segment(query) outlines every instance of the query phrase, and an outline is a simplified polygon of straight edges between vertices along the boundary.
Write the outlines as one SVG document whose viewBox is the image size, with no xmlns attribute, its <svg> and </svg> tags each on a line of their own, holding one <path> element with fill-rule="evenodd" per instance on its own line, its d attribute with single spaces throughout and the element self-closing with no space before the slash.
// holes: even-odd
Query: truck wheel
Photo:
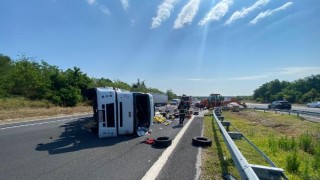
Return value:
<svg viewBox="0 0 320 180">
<path fill-rule="evenodd" d="M 203 146 L 201 147 L 211 146 L 212 144 L 212 140 L 209 139 L 205 137 L 193 137 L 192 142 L 193 145 L 196 146 Z"/>
<path fill-rule="evenodd" d="M 157 137 L 154 142 L 155 142 L 154 145 L 156 147 L 162 148 L 170 146 L 172 143 L 172 142 L 171 138 L 167 137 Z"/>
</svg>

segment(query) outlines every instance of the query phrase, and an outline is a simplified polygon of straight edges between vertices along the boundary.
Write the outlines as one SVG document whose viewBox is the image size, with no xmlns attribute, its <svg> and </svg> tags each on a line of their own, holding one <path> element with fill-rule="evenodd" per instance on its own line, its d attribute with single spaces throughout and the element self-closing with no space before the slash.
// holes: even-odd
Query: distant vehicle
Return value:
<svg viewBox="0 0 320 180">
<path fill-rule="evenodd" d="M 172 99 L 172 102 L 177 102 L 175 103 L 180 104 L 181 100 L 179 99 Z"/>
<path fill-rule="evenodd" d="M 177 102 L 173 101 L 169 103 L 171 104 L 169 105 L 174 106 L 178 106 Z"/>
<path fill-rule="evenodd" d="M 268 109 L 282 109 L 291 110 L 292 106 L 288 101 L 276 101 L 272 102 L 269 106 L 268 104 Z"/>
<path fill-rule="evenodd" d="M 154 93 L 150 94 L 153 96 L 153 101 L 155 105 L 155 106 L 159 107 L 160 106 L 165 106 L 168 102 L 168 95 L 164 94 Z"/>
<path fill-rule="evenodd" d="M 314 108 L 320 108 L 320 101 L 316 101 L 318 102 L 312 102 L 307 104 L 307 107 Z"/>
<path fill-rule="evenodd" d="M 192 102 L 192 96 L 183 95 L 181 98 L 181 102 L 180 102 L 179 106 L 184 105 L 186 105 L 188 110 L 190 109 Z"/>
</svg>

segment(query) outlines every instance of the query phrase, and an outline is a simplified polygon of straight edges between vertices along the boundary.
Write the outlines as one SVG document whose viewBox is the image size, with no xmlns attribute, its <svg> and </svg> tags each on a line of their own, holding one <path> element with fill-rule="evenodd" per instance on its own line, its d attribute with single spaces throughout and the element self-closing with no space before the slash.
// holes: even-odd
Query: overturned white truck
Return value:
<svg viewBox="0 0 320 180">
<path fill-rule="evenodd" d="M 148 128 L 152 125 L 153 121 L 154 113 L 154 106 L 153 99 L 152 95 L 147 93 L 131 92 L 125 92 L 118 89 L 110 88 L 93 88 L 87 90 L 85 94 L 88 98 L 92 100 L 94 119 L 96 123 L 98 130 L 98 134 L 99 138 L 109 137 L 113 137 L 119 135 L 132 134 L 136 133 L 138 129 L 144 128 L 144 129 Z"/>
</svg>

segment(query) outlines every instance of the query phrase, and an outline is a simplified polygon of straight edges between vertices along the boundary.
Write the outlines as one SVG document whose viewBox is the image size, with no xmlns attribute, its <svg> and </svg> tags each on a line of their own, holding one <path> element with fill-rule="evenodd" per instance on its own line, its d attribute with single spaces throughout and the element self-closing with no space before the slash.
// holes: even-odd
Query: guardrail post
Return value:
<svg viewBox="0 0 320 180">
<path fill-rule="evenodd" d="M 256 107 L 254 107 L 254 112 L 256 109 Z"/>
<path fill-rule="evenodd" d="M 297 113 L 297 117 L 299 117 L 299 113 Z"/>
</svg>

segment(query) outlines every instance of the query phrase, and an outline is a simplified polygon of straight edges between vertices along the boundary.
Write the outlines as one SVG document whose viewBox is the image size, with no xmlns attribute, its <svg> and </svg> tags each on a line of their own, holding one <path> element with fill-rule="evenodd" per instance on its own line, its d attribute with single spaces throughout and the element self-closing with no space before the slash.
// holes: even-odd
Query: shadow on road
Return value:
<svg viewBox="0 0 320 180">
<path fill-rule="evenodd" d="M 64 132 L 60 135 L 58 139 L 48 143 L 40 143 L 34 148 L 38 151 L 48 151 L 49 154 L 57 154 L 78 151 L 84 149 L 86 149 L 98 147 L 111 146 L 120 142 L 127 141 L 136 137 L 132 135 L 128 136 L 121 136 L 109 138 L 99 139 L 97 135 L 93 133 L 89 128 L 85 128 L 85 124 L 91 121 L 93 117 L 89 117 L 85 118 L 79 118 L 78 120 L 67 123 L 59 128 L 64 128 Z"/>
</svg>

